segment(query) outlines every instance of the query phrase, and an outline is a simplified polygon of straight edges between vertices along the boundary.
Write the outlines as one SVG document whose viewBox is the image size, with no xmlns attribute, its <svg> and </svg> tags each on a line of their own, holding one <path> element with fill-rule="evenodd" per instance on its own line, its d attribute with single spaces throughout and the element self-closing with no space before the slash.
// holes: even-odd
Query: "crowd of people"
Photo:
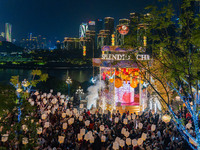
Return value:
<svg viewBox="0 0 200 150">
<path fill-rule="evenodd" d="M 32 96 L 28 100 L 31 104 L 37 108 L 35 117 L 40 120 L 38 123 L 40 127 L 37 129 L 38 141 L 36 149 L 41 150 L 112 150 L 110 149 L 131 150 L 186 150 L 190 149 L 187 143 L 180 134 L 172 122 L 166 123 L 162 121 L 160 114 L 148 111 L 137 114 L 130 114 L 128 111 L 122 114 L 118 112 L 103 111 L 102 109 L 98 109 L 92 108 L 88 111 L 82 104 L 77 108 L 74 107 L 65 96 L 60 93 L 56 95 L 43 93 L 32 94 Z"/>
</svg>

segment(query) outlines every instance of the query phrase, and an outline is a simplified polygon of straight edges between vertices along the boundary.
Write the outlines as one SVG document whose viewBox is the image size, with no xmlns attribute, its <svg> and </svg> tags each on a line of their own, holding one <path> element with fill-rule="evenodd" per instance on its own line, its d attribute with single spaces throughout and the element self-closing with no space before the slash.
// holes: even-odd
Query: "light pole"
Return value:
<svg viewBox="0 0 200 150">
<path fill-rule="evenodd" d="M 70 77 L 69 76 L 66 80 L 66 82 L 68 86 L 68 98 L 70 95 L 70 84 L 72 84 L 72 81 Z"/>
<path fill-rule="evenodd" d="M 82 90 L 80 85 L 79 87 L 76 91 L 76 93 L 79 97 L 80 101 L 81 99 L 81 95 L 83 95 L 84 94 L 83 89 Z"/>
</svg>

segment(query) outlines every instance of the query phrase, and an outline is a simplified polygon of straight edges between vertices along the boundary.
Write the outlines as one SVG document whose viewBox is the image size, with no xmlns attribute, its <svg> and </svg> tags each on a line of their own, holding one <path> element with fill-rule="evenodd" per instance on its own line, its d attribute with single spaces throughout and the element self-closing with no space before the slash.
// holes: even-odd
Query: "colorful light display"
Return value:
<svg viewBox="0 0 200 150">
<path fill-rule="evenodd" d="M 86 46 L 83 46 L 83 56 L 86 56 Z"/>
<path fill-rule="evenodd" d="M 86 37 L 86 32 L 88 29 L 88 24 L 87 23 L 83 23 L 80 25 L 79 32 L 79 37 Z"/>
<path fill-rule="evenodd" d="M 8 23 L 5 24 L 5 28 L 6 32 L 5 30 L 6 37 L 6 41 L 11 42 L 12 42 L 11 34 L 12 30 L 12 25 Z"/>
<path fill-rule="evenodd" d="M 119 27 L 118 25 L 118 30 L 120 34 L 124 35 L 128 34 L 129 30 L 129 27 L 125 25 L 120 25 Z"/>
</svg>

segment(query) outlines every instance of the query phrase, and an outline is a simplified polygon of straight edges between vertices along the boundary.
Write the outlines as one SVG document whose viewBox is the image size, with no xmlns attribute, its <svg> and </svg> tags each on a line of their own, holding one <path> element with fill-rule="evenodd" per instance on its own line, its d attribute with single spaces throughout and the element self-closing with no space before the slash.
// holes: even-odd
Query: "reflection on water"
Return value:
<svg viewBox="0 0 200 150">
<path fill-rule="evenodd" d="M 79 69 L 73 70 L 59 70 L 54 69 L 56 70 L 42 70 L 42 72 L 47 73 L 48 73 L 49 77 L 52 77 L 57 78 L 64 81 L 66 80 L 67 76 L 70 76 L 71 79 L 77 81 L 81 83 L 86 82 L 88 82 L 92 76 L 92 69 L 82 70 L 77 70 Z M 17 69 L 0 69 L 0 82 L 8 84 L 11 77 L 11 76 L 15 76 L 19 75 L 20 76 L 20 80 L 26 79 L 30 79 L 30 76 L 31 70 Z"/>
</svg>

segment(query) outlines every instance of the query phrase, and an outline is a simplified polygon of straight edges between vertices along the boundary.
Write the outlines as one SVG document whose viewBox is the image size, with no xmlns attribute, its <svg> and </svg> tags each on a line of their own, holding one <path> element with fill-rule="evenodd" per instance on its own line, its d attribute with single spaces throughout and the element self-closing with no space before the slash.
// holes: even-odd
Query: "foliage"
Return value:
<svg viewBox="0 0 200 150">
<path fill-rule="evenodd" d="M 5 134 L 9 134 L 8 141 L 4 143 L 6 144 L 3 146 L 11 148 L 14 148 L 16 144 L 19 149 L 32 149 L 36 147 L 37 145 L 37 133 L 38 121 L 35 116 L 37 115 L 36 112 L 36 107 L 30 105 L 28 98 L 30 97 L 30 93 L 32 86 L 36 87 L 36 85 L 40 82 L 46 81 L 48 77 L 48 74 L 44 74 L 39 70 L 34 70 L 31 72 L 32 80 L 29 81 L 25 79 L 24 81 L 20 82 L 19 80 L 19 76 L 13 76 L 10 81 L 13 86 L 14 86 L 16 90 L 17 96 L 15 95 L 15 99 L 17 97 L 18 101 L 18 102 L 9 109 L 2 114 L 2 117 L 0 121 L 0 126 L 4 128 L 2 129 L 4 130 L 0 131 L 1 135 Z M 28 143 L 29 144 L 25 145 L 22 144 L 22 139 L 25 137 L 29 138 L 28 139 Z M 23 130 L 22 125 L 26 125 L 28 130 Z M 6 97 L 10 94 L 6 94 L 5 97 Z M 12 101 L 8 103 L 12 104 Z"/>
<path fill-rule="evenodd" d="M 174 123 L 193 149 L 195 149 L 194 145 L 190 144 L 188 138 L 193 140 L 197 145 L 198 149 L 200 146 L 200 136 L 198 124 L 198 118 L 199 114 L 198 110 L 199 98 L 199 84 L 198 82 L 200 78 L 199 74 L 200 68 L 200 58 L 199 60 L 200 53 L 199 49 L 200 31 L 199 32 L 200 24 L 200 19 L 194 13 L 193 4 L 194 0 L 183 0 L 182 3 L 179 14 L 178 22 L 172 21 L 177 17 L 176 12 L 170 0 L 167 0 L 168 3 L 162 7 L 150 6 L 147 8 L 150 12 L 150 14 L 140 20 L 141 24 L 137 25 L 136 30 L 142 24 L 146 26 L 145 32 L 138 30 L 140 38 L 145 36 L 148 38 L 148 42 L 147 46 L 145 46 L 133 36 L 132 39 L 136 40 L 130 41 L 131 38 L 127 39 L 126 43 L 130 46 L 132 41 L 139 53 L 144 53 L 140 50 L 150 50 L 152 59 L 151 61 L 141 61 L 136 59 L 136 54 L 132 57 L 135 63 L 137 63 L 140 68 L 142 76 L 144 77 L 151 87 L 157 94 L 160 98 L 161 102 L 167 107 L 173 117 Z M 194 125 L 194 129 L 196 134 L 195 138 L 189 133 L 188 133 L 185 127 L 178 115 L 174 113 L 173 108 L 170 104 L 171 99 L 178 94 L 192 116 L 192 118 Z M 161 3 L 165 3 L 162 0 Z M 191 101 L 193 105 L 190 104 Z"/>
</svg>

